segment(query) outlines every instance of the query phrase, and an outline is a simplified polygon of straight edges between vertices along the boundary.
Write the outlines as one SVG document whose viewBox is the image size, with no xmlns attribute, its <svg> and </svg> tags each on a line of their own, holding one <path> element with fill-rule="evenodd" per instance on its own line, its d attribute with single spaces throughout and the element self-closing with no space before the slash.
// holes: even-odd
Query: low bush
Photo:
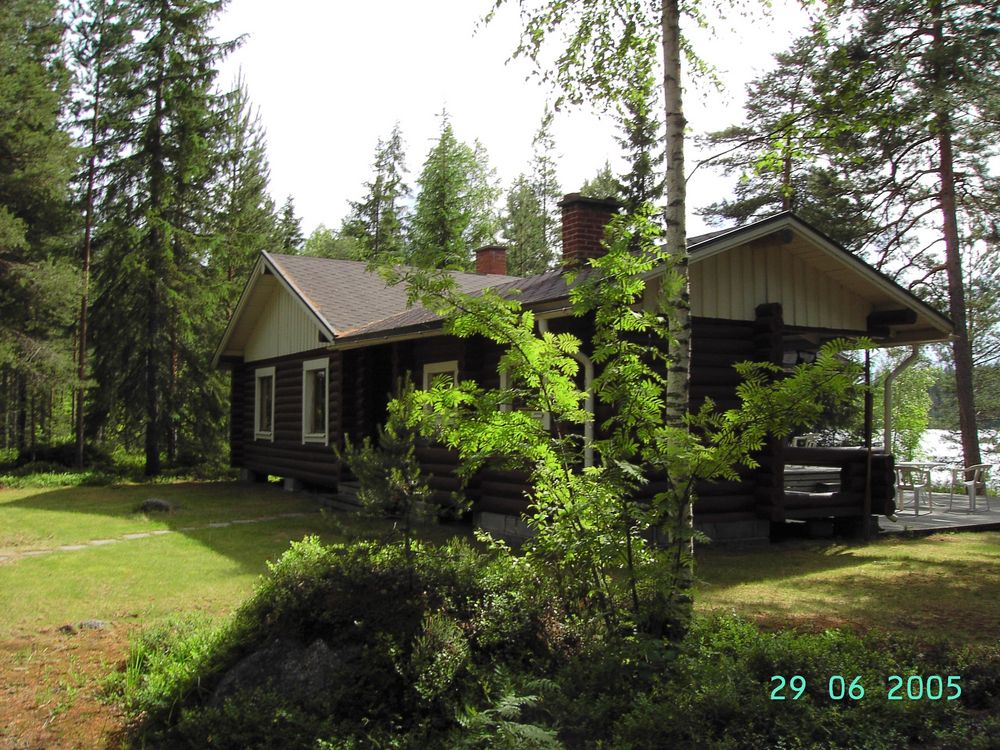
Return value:
<svg viewBox="0 0 1000 750">
<path fill-rule="evenodd" d="M 253 596 L 224 627 L 210 634 L 197 627 L 165 637 L 158 632 L 136 642 L 123 675 L 114 682 L 121 698 L 139 722 L 144 743 L 167 747 L 230 748 L 312 748 L 319 739 L 344 747 L 388 747 L 437 747 L 449 733 L 461 730 L 460 717 L 491 710 L 494 697 L 517 694 L 517 676 L 543 673 L 574 646 L 574 634 L 556 623 L 554 600 L 546 584 L 522 562 L 507 554 L 483 553 L 458 540 L 438 548 L 418 546 L 409 562 L 401 546 L 369 543 L 325 547 L 312 537 L 296 544 L 274 565 Z M 283 649 L 308 648 L 320 641 L 331 656 L 322 688 L 303 698 L 287 685 L 257 681 L 232 694 L 225 686 L 259 654 L 275 654 L 276 664 Z"/>
<path fill-rule="evenodd" d="M 656 639 L 603 631 L 598 623 L 583 621 L 580 607 L 559 600 L 545 575 L 501 548 L 482 553 L 459 541 L 438 548 L 418 546 L 409 559 L 401 546 L 370 543 L 326 547 L 309 538 L 297 544 L 274 565 L 251 599 L 220 629 L 177 623 L 136 640 L 124 671 L 116 679 L 117 692 L 139 722 L 137 740 L 146 747 L 193 748 L 492 748 L 496 750 L 573 748 L 741 750 L 751 748 L 880 750 L 907 747 L 977 750 L 993 747 L 1000 721 L 1000 648 L 968 650 L 922 646 L 904 637 L 834 631 L 819 633 L 763 632 L 753 624 L 727 617 L 697 619 L 684 644 L 672 649 Z M 286 650 L 319 650 L 328 660 L 321 689 L 303 691 L 301 683 L 251 682 L 232 690 L 234 678 L 255 661 L 267 665 L 266 675 L 289 672 L 280 659 Z M 962 696 L 953 700 L 908 699 L 907 679 L 958 676 Z M 901 676 L 901 700 L 888 700 L 889 675 Z"/>
</svg>

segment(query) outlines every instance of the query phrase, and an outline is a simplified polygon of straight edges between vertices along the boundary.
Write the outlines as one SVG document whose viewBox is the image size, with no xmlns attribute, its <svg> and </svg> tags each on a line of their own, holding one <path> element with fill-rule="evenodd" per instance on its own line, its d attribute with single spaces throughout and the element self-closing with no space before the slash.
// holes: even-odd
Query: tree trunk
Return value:
<svg viewBox="0 0 1000 750">
<path fill-rule="evenodd" d="M 681 72 L 680 0 L 662 0 L 661 16 L 666 138 L 666 188 L 667 202 L 664 214 L 667 248 L 673 260 L 673 269 L 680 277 L 680 288 L 668 311 L 673 341 L 669 342 L 667 379 L 665 399 L 665 421 L 669 426 L 685 428 L 689 401 L 690 346 L 691 331 L 687 243 L 686 238 L 686 182 L 684 170 L 684 131 L 686 124 L 683 108 Z M 664 634 L 676 641 L 682 639 L 687 629 L 691 610 L 690 589 L 694 582 L 693 559 L 693 501 L 690 478 L 674 470 L 668 470 L 671 493 L 671 517 L 666 520 L 665 534 L 672 567 L 666 622 L 652 623 L 654 632 L 662 627 Z"/>
<path fill-rule="evenodd" d="M 165 170 L 162 138 L 163 138 L 165 64 L 165 51 L 161 46 L 159 53 L 156 90 L 149 139 L 150 179 L 150 217 L 152 221 L 147 250 L 147 267 L 149 296 L 146 319 L 145 386 L 145 473 L 148 477 L 160 474 L 160 435 L 161 423 L 159 377 L 161 350 L 159 343 L 163 323 L 162 316 L 163 302 L 161 292 L 165 238 L 159 224 L 163 219 L 162 210 Z M 161 16 L 161 24 L 166 21 Z"/>
<path fill-rule="evenodd" d="M 975 407 L 972 356 L 968 330 L 955 194 L 954 158 L 952 145 L 950 113 L 942 108 L 935 115 L 934 123 L 938 144 L 940 190 L 939 203 L 942 216 L 950 316 L 955 325 L 955 334 L 952 344 L 964 464 L 968 466 L 981 464 L 981 458 Z M 949 83 L 941 62 L 945 47 L 944 28 L 940 0 L 932 0 L 934 60 L 934 73 L 937 86 L 941 91 Z"/>
<path fill-rule="evenodd" d="M 682 426 L 687 411 L 690 362 L 690 309 L 688 275 L 688 256 L 686 244 L 686 186 L 684 170 L 684 132 L 686 121 L 683 111 L 681 76 L 681 47 L 678 0 L 662 0 L 662 45 L 663 49 L 666 140 L 666 185 L 667 202 L 664 214 L 667 247 L 674 260 L 674 270 L 681 276 L 682 285 L 672 311 L 671 331 L 675 338 L 669 353 L 671 365 L 668 374 L 666 401 L 666 415 L 668 422 L 676 426 Z"/>
<path fill-rule="evenodd" d="M 86 369 L 88 338 L 88 328 L 89 289 L 92 233 L 94 218 L 94 199 L 96 172 L 96 149 L 98 140 L 101 93 L 101 56 L 99 51 L 95 59 L 94 101 L 90 137 L 90 153 L 88 164 L 84 237 L 81 276 L 81 301 L 79 325 L 77 375 L 78 383 L 76 397 L 76 464 L 81 470 L 84 466 L 84 420 L 86 397 Z"/>
</svg>

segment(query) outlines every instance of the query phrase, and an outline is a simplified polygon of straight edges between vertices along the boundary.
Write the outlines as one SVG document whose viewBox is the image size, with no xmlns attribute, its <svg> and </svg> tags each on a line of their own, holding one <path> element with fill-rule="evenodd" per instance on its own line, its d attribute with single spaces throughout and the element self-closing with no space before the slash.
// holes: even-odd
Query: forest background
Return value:
<svg viewBox="0 0 1000 750">
<path fill-rule="evenodd" d="M 154 8 L 134 0 L 14 0 L 0 6 L 0 448 L 25 460 L 58 454 L 86 463 L 85 445 L 142 456 L 147 476 L 171 466 L 225 465 L 228 386 L 225 374 L 211 370 L 211 355 L 260 250 L 360 259 L 391 250 L 412 261 L 468 267 L 475 247 L 499 241 L 508 246 L 510 273 L 527 275 L 552 267 L 558 255 L 558 199 L 565 191 L 616 197 L 633 206 L 662 189 L 649 181 L 663 157 L 660 94 L 652 82 L 615 110 L 624 167 L 605 166 L 582 185 L 559 185 L 554 118 L 573 118 L 573 110 L 544 109 L 520 175 L 502 185 L 481 142 L 457 131 L 446 109 L 437 114 L 437 134 L 417 171 L 400 127 L 387 121 L 371 158 L 372 168 L 338 227 L 320 226 L 305 237 L 292 197 L 276 203 L 271 194 L 266 136 L 244 79 L 228 85 L 218 73 L 238 42 L 213 37 L 224 2 L 177 0 Z M 912 2 L 858 2 L 832 6 L 823 23 L 775 59 L 775 69 L 749 84 L 745 121 L 701 138 L 713 161 L 734 186 L 731 198 L 696 208 L 711 223 L 728 226 L 790 208 L 954 318 L 949 299 L 940 206 L 940 120 L 927 117 L 947 94 L 964 299 L 962 313 L 971 348 L 978 428 L 1000 428 L 1000 311 L 996 137 L 1000 108 L 996 82 L 997 12 L 986 4 L 959 1 L 936 4 L 944 15 L 947 60 L 932 59 L 909 24 Z M 916 426 L 959 426 L 952 352 L 942 347 L 905 375 L 898 386 Z M 926 86 L 937 70 L 938 88 Z"/>
</svg>

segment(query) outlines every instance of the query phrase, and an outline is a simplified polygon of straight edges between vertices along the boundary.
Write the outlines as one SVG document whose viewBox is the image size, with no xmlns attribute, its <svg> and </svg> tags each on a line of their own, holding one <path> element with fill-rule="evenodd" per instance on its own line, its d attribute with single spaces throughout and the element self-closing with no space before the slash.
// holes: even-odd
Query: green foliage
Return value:
<svg viewBox="0 0 1000 750">
<path fill-rule="evenodd" d="M 70 233 L 73 227 L 69 186 L 76 156 L 62 118 L 67 99 L 69 78 L 60 52 L 64 29 L 59 4 L 53 0 L 11 0 L 0 5 L 0 385 L 0 412 L 7 421 L 13 445 L 28 444 L 38 428 L 44 439 L 51 439 L 52 422 L 65 419 L 56 405 L 48 407 L 53 389 L 61 390 L 73 381 L 71 331 L 78 302 L 78 283 L 71 261 Z"/>
<path fill-rule="evenodd" d="M 385 252 L 398 257 L 404 251 L 405 237 L 405 216 L 402 204 L 409 195 L 409 189 L 402 179 L 406 171 L 401 130 L 397 122 L 387 140 L 379 139 L 375 151 L 373 180 L 365 183 L 367 193 L 361 201 L 351 203 L 351 213 L 344 221 L 341 233 L 344 238 L 350 238 L 358 242 L 357 259 L 369 259 Z"/>
<path fill-rule="evenodd" d="M 343 232 L 337 232 L 320 224 L 306 240 L 301 254 L 309 256 L 335 259 L 352 260 L 361 260 L 364 256 L 364 248 L 358 239 Z"/>
<path fill-rule="evenodd" d="M 277 225 L 274 236 L 272 250 L 279 253 L 296 254 L 302 249 L 304 241 L 301 225 L 301 220 L 295 212 L 293 195 L 288 195 L 285 202 L 279 212 Z"/>
<path fill-rule="evenodd" d="M 846 402 L 857 373 L 835 356 L 835 344 L 822 350 L 814 366 L 801 366 L 787 377 L 776 378 L 779 368 L 760 364 L 743 366 L 742 409 L 717 414 L 709 404 L 680 428 L 667 420 L 664 409 L 672 317 L 671 301 L 678 283 L 672 259 L 657 241 L 661 233 L 648 205 L 635 216 L 614 218 L 608 234 L 608 251 L 577 276 L 570 291 L 575 313 L 593 319 L 590 359 L 600 368 L 589 389 L 610 415 L 599 427 L 601 436 L 589 443 L 584 437 L 591 415 L 584 407 L 587 393 L 578 386 L 580 341 L 570 334 L 536 333 L 534 313 L 489 291 L 475 297 L 459 294 L 448 276 L 414 271 L 387 273 L 391 281 L 406 281 L 411 295 L 448 317 L 448 331 L 461 337 L 480 336 L 506 347 L 499 366 L 507 375 L 508 388 L 489 390 L 470 380 L 455 384 L 440 379 L 428 390 L 411 392 L 389 404 L 390 415 L 423 434 L 459 451 L 466 474 L 499 457 L 531 472 L 532 508 L 525 521 L 535 532 L 525 545 L 528 557 L 556 571 L 567 600 L 580 600 L 613 631 L 636 629 L 648 635 L 677 637 L 690 610 L 691 534 L 687 521 L 696 479 L 734 478 L 737 465 L 748 465 L 769 434 L 782 436 L 815 418 L 827 401 Z M 648 498 L 641 495 L 647 476 L 667 474 L 669 488 Z M 551 432 L 531 413 L 550 414 Z M 656 270 L 656 281 L 647 288 L 644 276 Z M 595 466 L 586 465 L 591 449 L 596 456 Z"/>
<path fill-rule="evenodd" d="M 800 748 L 804 750 L 862 749 L 879 750 L 917 745 L 940 746 L 938 740 L 958 734 L 955 728 L 960 726 L 968 740 L 984 741 L 987 730 L 969 709 L 972 705 L 967 691 L 979 692 L 978 686 L 972 687 L 962 664 L 964 655 L 938 650 L 920 649 L 906 639 L 875 634 L 863 637 L 838 630 L 809 635 L 790 632 L 764 633 L 744 622 L 725 618 L 697 622 L 675 666 L 630 708 L 618 722 L 609 746 L 618 748 L 697 747 L 712 750 L 733 750 L 752 747 Z M 890 675 L 962 675 L 963 696 L 960 701 L 890 701 L 885 698 Z M 805 677 L 807 689 L 801 699 L 771 700 L 772 675 Z M 849 685 L 857 676 L 866 693 L 862 700 L 831 700 L 828 691 L 831 676 L 843 675 Z M 997 653 L 980 654 L 997 667 Z"/>
<path fill-rule="evenodd" d="M 551 131 L 553 112 L 547 107 L 533 141 L 534 151 L 529 174 L 520 174 L 508 191 L 501 225 L 504 241 L 507 246 L 507 273 L 517 276 L 527 276 L 543 273 L 551 266 L 559 240 L 558 202 L 561 196 L 557 178 L 557 163 L 554 140 Z"/>
<path fill-rule="evenodd" d="M 529 180 L 522 173 L 515 181 L 507 193 L 505 211 L 502 221 L 503 240 L 507 248 L 507 273 L 516 276 L 527 276 L 544 272 L 551 257 L 549 249 L 545 242 L 544 217 L 541 206 Z"/>
<path fill-rule="evenodd" d="M 932 401 L 929 391 L 935 380 L 935 373 L 933 369 L 925 365 L 916 364 L 905 371 L 892 383 L 892 408 L 893 430 L 892 453 L 900 460 L 912 460 L 916 458 L 922 436 L 929 426 Z M 877 373 L 873 386 L 874 430 L 884 430 L 883 419 L 884 385 L 888 370 Z"/>
<path fill-rule="evenodd" d="M 244 747 L 311 748 L 321 739 L 326 747 L 442 748 L 470 716 L 485 715 L 479 724 L 507 722 L 512 737 L 523 734 L 506 698 L 495 704 L 491 696 L 518 689 L 522 675 L 546 671 L 566 645 L 571 630 L 553 621 L 554 599 L 547 582 L 527 562 L 503 553 L 481 553 L 457 542 L 438 549 L 418 546 L 411 561 L 401 546 L 366 543 L 326 548 L 312 537 L 294 545 L 270 570 L 251 599 L 220 629 L 178 628 L 176 634 L 151 633 L 137 641 L 116 685 L 132 712 L 147 716 L 143 737 L 161 747 Z M 344 675 L 307 701 L 291 700 L 267 686 L 236 695 L 218 704 L 208 700 L 223 674 L 242 658 L 279 638 L 307 644 L 321 638 L 334 653 L 344 654 Z M 509 747 L 535 747 L 524 743 Z"/>
<path fill-rule="evenodd" d="M 581 196 L 593 198 L 621 200 L 622 196 L 620 183 L 611 168 L 610 163 L 606 161 L 604 165 L 593 178 L 586 180 L 580 189 Z"/>
<path fill-rule="evenodd" d="M 494 242 L 499 226 L 495 205 L 499 194 L 493 169 L 489 165 L 485 149 L 477 140 L 472 148 L 456 138 L 447 112 L 442 112 L 440 136 L 428 154 L 418 180 L 419 189 L 412 221 L 410 261 L 421 267 L 466 270 L 472 266 L 472 253 L 476 248 Z"/>
<path fill-rule="evenodd" d="M 225 392 L 221 375 L 211 369 L 211 352 L 221 325 L 215 306 L 220 303 L 207 264 L 216 238 L 211 227 L 216 208 L 212 200 L 219 166 L 226 99 L 214 89 L 217 63 L 234 45 L 214 40 L 210 31 L 222 4 L 211 0 L 175 0 L 154 6 L 138 3 L 115 5 L 116 21 L 129 30 L 122 48 L 115 50 L 119 67 L 110 73 L 102 96 L 106 115 L 99 134 L 111 144 L 100 166 L 103 184 L 94 259 L 96 292 L 93 302 L 94 379 L 96 384 L 89 416 L 92 434 L 101 429 L 124 443 L 143 443 L 148 476 L 160 473 L 162 452 L 172 461 L 185 449 L 204 454 L 221 454 Z"/>
</svg>

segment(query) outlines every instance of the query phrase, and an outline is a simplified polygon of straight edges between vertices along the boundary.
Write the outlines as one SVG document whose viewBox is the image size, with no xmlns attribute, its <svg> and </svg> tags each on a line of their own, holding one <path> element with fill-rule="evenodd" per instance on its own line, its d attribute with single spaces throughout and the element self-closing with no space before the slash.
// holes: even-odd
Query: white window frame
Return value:
<svg viewBox="0 0 1000 750">
<path fill-rule="evenodd" d="M 276 372 L 274 366 L 255 368 L 254 379 L 254 439 L 273 441 L 274 437 L 275 400 Z M 266 377 L 271 377 L 270 410 L 269 421 L 271 429 L 267 431 L 261 430 L 260 407 L 261 395 L 260 390 L 261 380 Z"/>
<path fill-rule="evenodd" d="M 423 371 L 422 390 L 429 390 L 433 382 L 435 376 L 441 374 L 451 374 L 453 384 L 457 384 L 459 380 L 458 360 L 445 361 L 433 362 L 424 364 Z"/>
<path fill-rule="evenodd" d="M 329 357 L 309 360 L 303 362 L 302 377 L 302 444 L 313 443 L 327 445 L 329 438 L 329 393 L 330 389 L 329 370 Z M 324 396 L 324 430 L 320 433 L 308 432 L 309 419 L 312 412 L 313 405 L 310 399 L 310 390 L 308 386 L 309 372 L 323 370 L 325 387 Z"/>
</svg>

